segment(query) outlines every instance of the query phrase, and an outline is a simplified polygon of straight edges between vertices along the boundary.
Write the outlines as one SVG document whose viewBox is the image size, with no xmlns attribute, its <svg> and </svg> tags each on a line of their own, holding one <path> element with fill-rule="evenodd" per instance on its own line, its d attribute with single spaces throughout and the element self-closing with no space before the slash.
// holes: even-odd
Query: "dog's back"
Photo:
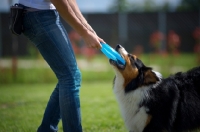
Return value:
<svg viewBox="0 0 200 132">
<path fill-rule="evenodd" d="M 150 123 L 145 127 L 144 132 L 149 132 L 151 131 L 158 132 L 163 130 L 168 131 L 178 131 L 178 132 L 182 131 L 195 129 L 199 127 L 200 127 L 200 66 L 189 71 L 184 73 L 180 72 L 168 78 L 162 80 L 160 84 L 153 88 L 148 91 L 148 100 L 144 100 L 143 105 L 149 108 L 148 114 L 152 115 L 152 119 Z"/>
<path fill-rule="evenodd" d="M 175 74 L 172 78 L 175 82 L 179 90 L 179 102 L 178 104 L 176 117 L 174 127 L 175 125 L 175 129 L 179 131 L 187 129 L 189 130 L 195 128 L 200 127 L 200 67 L 196 67 L 189 71 L 184 73 L 178 72 L 180 73 Z"/>
</svg>

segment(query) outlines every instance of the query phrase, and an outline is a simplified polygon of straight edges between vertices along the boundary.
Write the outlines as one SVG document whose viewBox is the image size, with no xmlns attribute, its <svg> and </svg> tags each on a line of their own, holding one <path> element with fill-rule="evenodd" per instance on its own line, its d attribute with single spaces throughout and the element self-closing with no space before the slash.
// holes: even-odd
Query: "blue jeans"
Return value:
<svg viewBox="0 0 200 132">
<path fill-rule="evenodd" d="M 61 117 L 62 120 L 63 132 L 82 132 L 81 119 L 80 104 L 79 95 L 79 91 L 81 83 L 81 74 L 77 64 L 75 56 L 69 39 L 67 33 L 60 20 L 58 12 L 55 10 L 44 10 L 40 11 L 30 12 L 26 13 L 24 17 L 24 34 L 29 40 L 33 42 L 40 52 L 43 57 L 49 65 L 55 74 L 58 80 L 58 83 L 55 88 L 51 95 L 48 103 L 45 110 L 42 122 L 38 129 L 38 132 L 56 132 L 58 129 L 58 124 Z"/>
</svg>

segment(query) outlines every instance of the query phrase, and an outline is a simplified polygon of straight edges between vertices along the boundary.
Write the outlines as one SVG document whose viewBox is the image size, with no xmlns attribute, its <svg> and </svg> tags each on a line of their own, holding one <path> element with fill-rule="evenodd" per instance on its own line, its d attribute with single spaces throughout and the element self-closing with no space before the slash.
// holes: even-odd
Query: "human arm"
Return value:
<svg viewBox="0 0 200 132">
<path fill-rule="evenodd" d="M 92 28 L 87 22 L 87 21 L 82 14 L 76 2 L 76 0 L 69 0 L 69 3 L 72 8 L 72 9 L 77 17 L 77 19 L 78 17 L 81 22 L 82 24 L 83 22 L 83 24 L 86 28 L 92 32 L 94 32 L 96 34 L 94 30 Z"/>
<path fill-rule="evenodd" d="M 85 19 L 82 15 L 77 5 L 75 0 L 51 0 L 51 1 L 55 6 L 57 10 L 62 17 L 68 24 L 74 28 L 79 35 L 81 35 L 88 46 L 88 47 L 99 48 L 97 49 L 101 48 L 100 42 L 104 42 L 103 39 L 99 38 L 96 34 L 96 33 L 92 31 L 94 29 L 88 27 L 88 25 L 89 25 Z"/>
</svg>

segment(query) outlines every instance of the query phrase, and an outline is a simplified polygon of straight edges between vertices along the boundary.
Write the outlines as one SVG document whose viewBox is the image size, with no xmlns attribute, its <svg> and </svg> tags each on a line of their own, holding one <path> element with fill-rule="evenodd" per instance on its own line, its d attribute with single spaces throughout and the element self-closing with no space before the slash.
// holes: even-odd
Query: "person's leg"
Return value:
<svg viewBox="0 0 200 132">
<path fill-rule="evenodd" d="M 24 33 L 37 47 L 44 58 L 50 66 L 56 75 L 58 79 L 58 84 L 51 97 L 47 106 L 42 124 L 40 127 L 41 130 L 43 126 L 44 128 L 42 132 L 48 132 L 51 126 L 57 125 L 60 116 L 58 112 L 60 107 L 60 109 L 64 132 L 82 132 L 80 109 L 79 91 L 81 80 L 81 75 L 77 65 L 75 57 L 70 41 L 64 28 L 60 21 L 57 11 L 36 11 L 38 12 L 33 12 L 25 14 L 24 23 Z M 49 128 L 45 128 L 46 125 Z M 57 103 L 59 99 L 59 104 Z"/>
<path fill-rule="evenodd" d="M 45 110 L 43 119 L 41 124 L 39 128 L 38 127 L 38 132 L 43 132 L 48 131 L 46 130 L 53 132 L 57 132 L 58 130 L 58 126 L 57 128 L 60 118 L 59 119 L 60 115 L 59 100 L 59 84 L 57 84 L 56 88 L 54 90 L 51 95 L 48 103 Z"/>
</svg>

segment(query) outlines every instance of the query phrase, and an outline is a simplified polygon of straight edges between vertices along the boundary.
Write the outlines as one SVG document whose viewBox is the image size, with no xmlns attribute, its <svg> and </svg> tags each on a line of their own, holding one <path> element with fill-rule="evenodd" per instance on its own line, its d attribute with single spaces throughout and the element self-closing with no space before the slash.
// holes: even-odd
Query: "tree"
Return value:
<svg viewBox="0 0 200 132">
<path fill-rule="evenodd" d="M 144 10 L 145 12 L 149 12 L 154 11 L 158 8 L 155 8 L 155 4 L 153 0 L 145 0 L 144 3 L 143 11 Z"/>
<path fill-rule="evenodd" d="M 110 9 L 111 11 L 116 12 L 124 12 L 128 11 L 128 6 L 129 4 L 127 0 L 115 0 L 114 4 Z"/>
<path fill-rule="evenodd" d="M 179 4 L 181 5 L 177 7 L 177 11 L 192 11 L 199 10 L 200 8 L 200 0 L 182 0 L 181 4 Z"/>
</svg>

